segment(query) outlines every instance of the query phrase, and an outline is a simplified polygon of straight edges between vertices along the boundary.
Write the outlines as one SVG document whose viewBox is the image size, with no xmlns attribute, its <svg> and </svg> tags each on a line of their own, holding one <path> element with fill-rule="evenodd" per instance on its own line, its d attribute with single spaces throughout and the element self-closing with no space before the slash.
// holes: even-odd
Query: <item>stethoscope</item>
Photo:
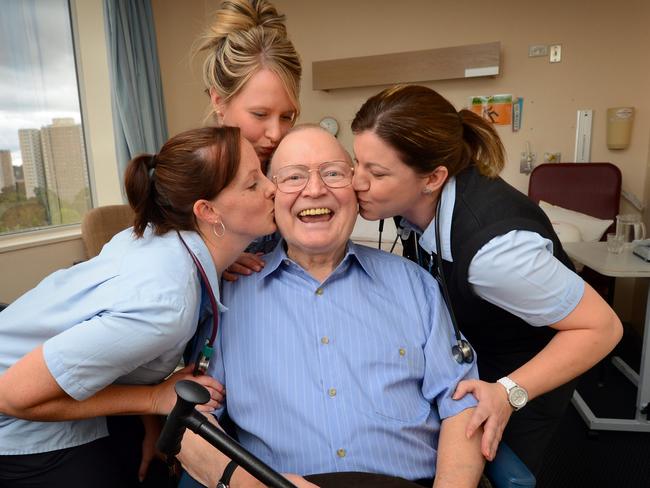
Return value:
<svg viewBox="0 0 650 488">
<path fill-rule="evenodd" d="M 205 286 L 210 302 L 213 324 L 211 334 L 204 344 L 195 364 L 193 376 L 205 375 L 208 369 L 210 360 L 213 354 L 214 347 L 214 343 L 216 339 L 218 328 L 218 312 L 216 299 L 204 269 L 196 256 L 191 250 L 177 230 L 178 237 L 188 252 L 196 266 L 200 276 L 202 284 Z"/>
<path fill-rule="evenodd" d="M 469 343 L 462 338 L 451 302 L 445 277 L 443 270 L 441 242 L 440 239 L 440 218 L 441 198 L 439 198 L 436 206 L 435 219 L 435 241 L 436 245 L 435 274 L 433 264 L 433 253 L 429 256 L 428 269 L 429 273 L 435 278 L 441 289 L 444 303 L 447 309 L 453 326 L 456 343 L 451 349 L 452 355 L 458 364 L 474 362 L 474 353 Z M 409 232 L 409 236 L 403 237 L 406 240 L 412 237 L 414 241 L 415 256 L 417 261 L 420 266 L 425 267 L 419 252 L 419 247 L 416 232 Z M 383 218 L 379 225 L 379 245 L 381 249 L 381 236 L 383 229 Z M 390 250 L 392 252 L 400 235 L 400 229 L 398 229 L 398 234 Z"/>
</svg>

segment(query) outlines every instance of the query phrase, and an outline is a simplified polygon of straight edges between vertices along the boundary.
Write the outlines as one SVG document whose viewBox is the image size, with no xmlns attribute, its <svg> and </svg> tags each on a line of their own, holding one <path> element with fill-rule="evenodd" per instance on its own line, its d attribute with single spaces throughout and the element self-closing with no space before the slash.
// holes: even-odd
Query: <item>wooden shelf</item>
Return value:
<svg viewBox="0 0 650 488">
<path fill-rule="evenodd" d="M 312 62 L 313 90 L 327 90 L 344 88 L 452 79 L 499 75 L 500 66 L 500 42 L 486 43 L 406 52 Z"/>
</svg>

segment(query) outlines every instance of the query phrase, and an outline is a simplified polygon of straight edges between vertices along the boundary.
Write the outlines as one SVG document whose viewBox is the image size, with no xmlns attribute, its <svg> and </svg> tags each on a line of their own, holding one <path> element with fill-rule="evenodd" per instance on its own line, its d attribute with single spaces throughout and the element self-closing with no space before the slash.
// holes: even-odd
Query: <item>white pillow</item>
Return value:
<svg viewBox="0 0 650 488">
<path fill-rule="evenodd" d="M 599 241 L 606 230 L 613 222 L 613 220 L 604 220 L 596 218 L 586 214 L 559 207 L 540 200 L 539 205 L 547 215 L 550 221 L 554 224 L 564 223 L 573 225 L 579 230 L 582 240 L 586 242 L 592 242 Z"/>
<path fill-rule="evenodd" d="M 577 226 L 566 222 L 555 221 L 551 221 L 553 228 L 559 239 L 561 243 L 576 242 L 581 242 L 582 239 L 580 231 Z"/>
</svg>

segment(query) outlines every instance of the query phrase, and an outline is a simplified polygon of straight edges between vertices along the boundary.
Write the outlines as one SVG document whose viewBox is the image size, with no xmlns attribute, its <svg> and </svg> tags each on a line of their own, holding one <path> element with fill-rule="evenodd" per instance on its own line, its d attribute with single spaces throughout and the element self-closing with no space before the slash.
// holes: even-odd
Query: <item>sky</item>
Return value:
<svg viewBox="0 0 650 488">
<path fill-rule="evenodd" d="M 50 124 L 54 117 L 71 117 L 80 124 L 80 113 L 70 21 L 67 0 L 0 0 L 0 87 L 0 149 L 9 149 L 12 153 L 13 165 L 22 165 L 18 137 L 18 128 L 38 128 Z"/>
</svg>

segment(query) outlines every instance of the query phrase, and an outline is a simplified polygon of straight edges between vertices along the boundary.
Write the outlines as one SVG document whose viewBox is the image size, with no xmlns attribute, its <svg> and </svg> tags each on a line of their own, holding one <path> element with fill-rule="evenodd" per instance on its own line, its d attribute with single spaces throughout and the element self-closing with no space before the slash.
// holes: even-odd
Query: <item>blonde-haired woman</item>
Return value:
<svg viewBox="0 0 650 488">
<path fill-rule="evenodd" d="M 299 93 L 301 73 L 301 65 L 299 57 L 287 34 L 283 15 L 279 14 L 273 5 L 265 0 L 225 0 L 215 14 L 214 20 L 200 41 L 198 50 L 207 53 L 203 66 L 203 78 L 213 111 L 219 125 L 239 126 L 244 137 L 252 143 L 261 162 L 263 171 L 278 143 L 294 124 L 299 112 Z"/>
<path fill-rule="evenodd" d="M 267 165 L 277 145 L 295 123 L 300 111 L 299 94 L 302 69 L 299 56 L 287 34 L 284 15 L 278 13 L 275 7 L 266 0 L 224 0 L 215 14 L 212 22 L 197 44 L 197 52 L 207 53 L 203 64 L 203 79 L 217 125 L 235 126 L 240 128 L 242 136 L 251 142 L 260 160 L 262 171 L 266 173 Z M 224 274 L 224 279 L 235 280 L 238 274 L 248 275 L 255 271 L 260 271 L 265 264 L 257 254 L 270 251 L 277 242 L 276 236 L 266 236 L 256 240 L 238 260 Z"/>
</svg>

